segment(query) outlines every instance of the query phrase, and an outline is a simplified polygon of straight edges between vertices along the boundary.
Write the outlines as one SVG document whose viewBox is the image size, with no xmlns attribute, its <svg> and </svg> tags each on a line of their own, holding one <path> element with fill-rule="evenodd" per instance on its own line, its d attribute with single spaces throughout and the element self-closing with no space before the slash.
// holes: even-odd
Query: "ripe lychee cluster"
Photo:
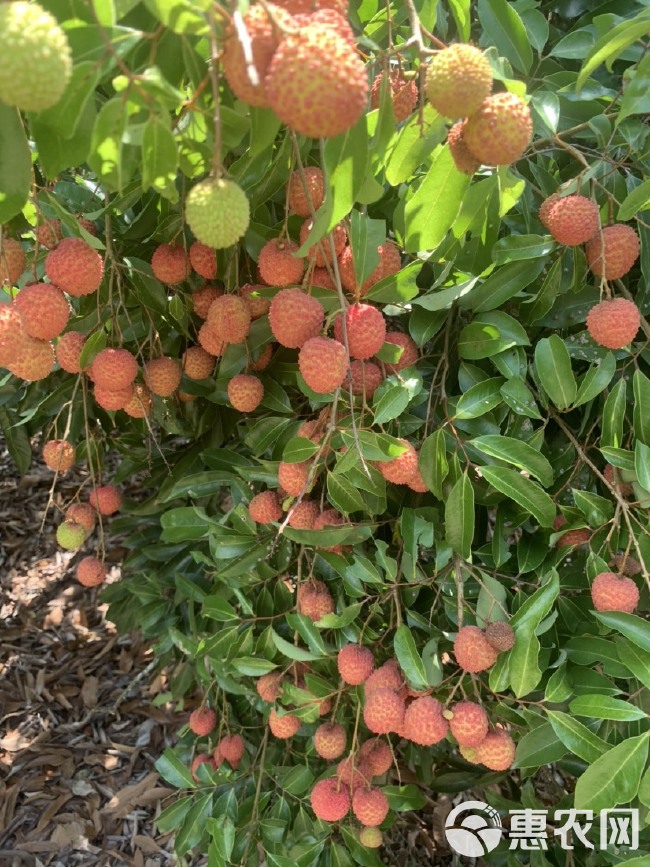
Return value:
<svg viewBox="0 0 650 867">
<path fill-rule="evenodd" d="M 403 72 L 398 69 L 393 69 L 386 76 L 383 72 L 376 76 L 371 86 L 371 108 L 379 108 L 382 90 L 382 84 L 385 80 L 389 91 L 396 123 L 400 123 L 410 116 L 417 105 L 418 97 L 418 89 L 415 81 L 404 77 Z"/>
</svg>

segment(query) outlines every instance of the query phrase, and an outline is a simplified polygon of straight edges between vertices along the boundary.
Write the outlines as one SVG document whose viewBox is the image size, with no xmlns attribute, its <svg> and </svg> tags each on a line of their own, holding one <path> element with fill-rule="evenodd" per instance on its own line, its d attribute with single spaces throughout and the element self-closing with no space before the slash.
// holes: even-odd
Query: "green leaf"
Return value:
<svg viewBox="0 0 650 867">
<path fill-rule="evenodd" d="M 403 785 L 399 786 L 386 786 L 381 788 L 388 800 L 391 809 L 398 811 L 403 811 L 420 810 L 425 805 L 426 800 L 424 795 L 418 786 L 412 785 Z"/>
<path fill-rule="evenodd" d="M 601 425 L 602 431 L 600 439 L 600 447 L 609 447 L 620 448 L 623 443 L 623 430 L 625 422 L 626 396 L 626 380 L 621 378 L 612 389 L 604 404 Z"/>
<path fill-rule="evenodd" d="M 507 405 L 516 413 L 530 418 L 539 419 L 542 417 L 536 403 L 530 390 L 522 378 L 518 376 L 514 376 L 501 387 L 501 392 Z"/>
<path fill-rule="evenodd" d="M 615 645 L 620 661 L 631 674 L 639 680 L 646 688 L 650 689 L 650 654 L 640 649 L 638 646 L 624 638 L 616 638 Z"/>
<path fill-rule="evenodd" d="M 546 264 L 547 257 L 541 257 L 535 260 L 523 260 L 509 263 L 495 270 L 486 280 L 460 299 L 458 303 L 461 307 L 479 312 L 483 312 L 495 310 L 527 287 L 539 276 Z"/>
<path fill-rule="evenodd" d="M 466 472 L 458 480 L 450 492 L 445 509 L 445 532 L 446 540 L 455 552 L 466 561 L 471 559 L 471 549 L 474 533 L 474 493 L 472 485 Z"/>
<path fill-rule="evenodd" d="M 288 463 L 300 463 L 306 461 L 319 451 L 319 445 L 304 437 L 294 437 L 288 441 L 283 451 L 282 460 Z"/>
<path fill-rule="evenodd" d="M 160 833 L 167 833 L 178 828 L 194 803 L 194 795 L 188 795 L 174 802 L 160 813 L 156 820 L 156 825 Z"/>
<path fill-rule="evenodd" d="M 478 0 L 478 15 L 482 26 L 489 39 L 506 58 L 522 73 L 527 73 L 531 66 L 533 60 L 532 49 L 521 18 L 512 5 L 504 0 Z"/>
<path fill-rule="evenodd" d="M 386 224 L 384 220 L 373 220 L 354 209 L 350 215 L 350 246 L 352 250 L 357 283 L 361 285 L 373 272 L 379 263 L 379 253 L 378 246 L 386 242 Z"/>
<path fill-rule="evenodd" d="M 192 776 L 190 769 L 181 761 L 173 750 L 168 748 L 164 752 L 155 763 L 156 769 L 168 783 L 179 788 L 196 788 L 196 784 Z"/>
<path fill-rule="evenodd" d="M 219 596 L 213 595 L 205 598 L 202 610 L 203 615 L 210 618 L 221 622 L 225 622 L 234 620 L 239 621 L 240 616 L 229 602 Z"/>
<path fill-rule="evenodd" d="M 324 147 L 324 164 L 329 186 L 325 202 L 319 210 L 312 231 L 316 233 L 322 230 L 320 225 L 324 225 L 323 235 L 329 231 L 350 212 L 365 179 L 368 159 L 368 144 L 367 119 L 364 114 L 355 126 L 347 132 L 328 140 Z"/>
<path fill-rule="evenodd" d="M 396 630 L 394 638 L 394 649 L 399 663 L 411 686 L 417 690 L 426 689 L 429 685 L 423 661 L 418 652 L 410 628 L 406 625 L 402 625 Z"/>
<path fill-rule="evenodd" d="M 643 651 L 650 654 L 650 632 L 647 621 L 636 615 L 615 611 L 594 611 L 593 613 L 596 618 L 605 625 L 619 632 Z"/>
<path fill-rule="evenodd" d="M 646 715 L 643 710 L 626 701 L 602 694 L 576 696 L 571 702 L 569 708 L 572 713 L 581 716 L 618 721 L 631 721 L 645 719 Z"/>
<path fill-rule="evenodd" d="M 421 447 L 419 462 L 420 469 L 424 482 L 432 493 L 439 499 L 443 499 L 443 492 L 442 485 L 449 472 L 449 466 L 446 454 L 446 441 L 444 431 L 440 429 L 426 437 Z"/>
<path fill-rule="evenodd" d="M 479 417 L 489 412 L 502 403 L 501 386 L 504 381 L 502 377 L 495 377 L 478 383 L 470 388 L 459 398 L 453 415 L 454 419 L 470 419 Z"/>
<path fill-rule="evenodd" d="M 0 431 L 2 432 L 5 444 L 14 463 L 20 474 L 23 475 L 27 472 L 31 463 L 32 453 L 29 437 L 26 426 L 13 424 L 9 413 L 5 410 L 0 408 Z"/>
<path fill-rule="evenodd" d="M 399 417 L 404 411 L 408 405 L 411 396 L 408 389 L 401 384 L 394 386 L 383 392 L 374 405 L 374 418 L 375 424 L 380 425 Z"/>
<path fill-rule="evenodd" d="M 83 347 L 80 357 L 80 366 L 83 370 L 90 365 L 96 355 L 106 347 L 107 341 L 107 336 L 105 331 L 101 329 L 88 337 Z"/>
<path fill-rule="evenodd" d="M 203 836 L 207 818 L 212 814 L 213 800 L 213 793 L 207 793 L 197 797 L 195 803 L 186 816 L 174 839 L 174 849 L 180 856 L 197 845 Z"/>
<path fill-rule="evenodd" d="M 100 72 L 96 63 L 87 61 L 74 64 L 72 76 L 60 100 L 51 108 L 38 114 L 38 122 L 53 129 L 64 139 L 70 139 L 75 133 L 86 108 L 87 103 L 93 99 L 95 90 L 100 78 Z"/>
<path fill-rule="evenodd" d="M 593 365 L 581 379 L 573 406 L 577 407 L 592 400 L 601 393 L 608 386 L 612 379 L 616 370 L 616 359 L 612 352 L 608 352 L 599 363 Z"/>
<path fill-rule="evenodd" d="M 547 714 L 551 725 L 556 735 L 570 751 L 587 762 L 591 763 L 608 751 L 609 745 L 590 731 L 586 726 L 567 714 L 559 711 L 547 710 Z"/>
<path fill-rule="evenodd" d="M 650 448 L 638 439 L 635 444 L 635 470 L 638 483 L 647 490 L 650 490 Z"/>
<path fill-rule="evenodd" d="M 559 592 L 559 579 L 556 573 L 552 573 L 549 580 L 522 604 L 510 621 L 511 625 L 515 630 L 515 643 L 509 655 L 509 673 L 511 687 L 517 697 L 525 696 L 534 690 L 542 678 L 542 672 L 538 663 L 540 644 L 535 632 L 542 620 L 550 610 Z"/>
<path fill-rule="evenodd" d="M 341 512 L 345 514 L 352 512 L 364 510 L 365 507 L 363 498 L 353 484 L 343 476 L 328 471 L 327 482 L 327 490 L 328 498 L 332 504 Z"/>
<path fill-rule="evenodd" d="M 108 187 L 116 191 L 122 191 L 125 179 L 122 158 L 128 114 L 127 102 L 119 95 L 104 104 L 96 119 L 91 142 L 91 149 L 88 161 L 91 168 Z"/>
<path fill-rule="evenodd" d="M 284 639 L 274 630 L 272 630 L 272 639 L 277 649 L 287 658 L 300 661 L 309 661 L 321 658 L 320 654 L 315 654 L 291 643 Z"/>
<path fill-rule="evenodd" d="M 555 242 L 538 235 L 510 235 L 496 242 L 492 249 L 492 260 L 495 265 L 501 265 L 511 261 L 526 259 L 535 259 L 541 256 L 545 256 L 554 249 Z"/>
<path fill-rule="evenodd" d="M 606 31 L 604 35 L 599 38 L 586 56 L 576 82 L 576 91 L 580 91 L 592 72 L 602 63 L 607 62 L 609 69 L 616 58 L 629 46 L 638 40 L 647 37 L 649 29 L 650 12 L 644 9 L 635 18 L 621 23 Z"/>
<path fill-rule="evenodd" d="M 549 723 L 545 723 L 536 727 L 524 735 L 517 744 L 515 759 L 513 767 L 518 768 L 532 768 L 537 769 L 542 766 L 556 762 L 566 754 L 567 750 L 563 743 L 557 737 L 553 729 Z"/>
<path fill-rule="evenodd" d="M 551 527 L 556 515 L 556 507 L 551 497 L 535 483 L 516 472 L 508 468 L 486 466 L 481 468 L 481 473 L 488 483 L 515 502 L 535 517 L 543 527 Z"/>
<path fill-rule="evenodd" d="M 639 212 L 650 208 L 650 179 L 644 181 L 629 193 L 620 206 L 617 217 L 618 222 L 625 222 L 629 220 Z"/>
<path fill-rule="evenodd" d="M 7 222 L 21 212 L 28 198 L 32 181 L 32 166 L 29 146 L 19 112 L 16 108 L 5 105 L 0 101 L 0 224 Z"/>
<path fill-rule="evenodd" d="M 640 371 L 636 370 L 633 377 L 634 406 L 633 419 L 634 432 L 637 438 L 647 445 L 650 445 L 650 379 Z M 621 445 L 621 443 L 601 443 L 604 445 Z"/>
<path fill-rule="evenodd" d="M 173 202 L 178 201 L 178 194 L 175 183 L 178 165 L 178 154 L 176 142 L 172 132 L 170 118 L 166 116 L 163 118 L 153 115 L 145 125 L 142 140 L 142 184 L 144 191 L 151 187 L 163 196 Z"/>
<path fill-rule="evenodd" d="M 574 801 L 576 809 L 590 809 L 596 811 L 612 808 L 620 804 L 626 804 L 632 801 L 637 794 L 648 753 L 648 733 L 628 739 L 611 749 L 593 763 L 578 780 L 575 788 Z"/>
<path fill-rule="evenodd" d="M 573 403 L 577 394 L 577 386 L 571 365 L 571 359 L 564 343 L 556 334 L 550 337 L 540 339 L 536 346 L 534 355 L 536 369 L 543 388 L 556 406 L 561 410 L 565 409 Z"/>
<path fill-rule="evenodd" d="M 487 435 L 470 440 L 470 444 L 485 454 L 515 465 L 534 476 L 547 488 L 552 484 L 554 475 L 552 465 L 542 454 L 527 443 L 507 436 Z"/>
</svg>

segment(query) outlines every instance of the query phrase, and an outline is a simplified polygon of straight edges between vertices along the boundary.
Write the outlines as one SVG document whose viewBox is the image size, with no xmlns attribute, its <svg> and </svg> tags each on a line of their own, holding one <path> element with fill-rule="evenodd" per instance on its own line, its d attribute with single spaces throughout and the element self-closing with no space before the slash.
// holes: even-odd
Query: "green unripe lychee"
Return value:
<svg viewBox="0 0 650 867">
<path fill-rule="evenodd" d="M 86 533 L 83 526 L 72 521 L 64 521 L 57 529 L 56 537 L 58 545 L 67 550 L 76 550 L 82 546 L 86 538 Z"/>
<path fill-rule="evenodd" d="M 246 233 L 250 220 L 250 206 L 247 196 L 237 183 L 226 179 L 207 179 L 194 186 L 186 198 L 186 219 L 190 228 L 198 240 L 210 247 L 218 249 L 232 246 Z"/>
<path fill-rule="evenodd" d="M 51 107 L 58 103 L 70 79 L 72 68 L 71 53 L 67 38 L 54 17 L 37 3 L 19 1 L 0 4 L 0 99 L 9 105 L 16 105 L 20 110 L 38 112 Z"/>
<path fill-rule="evenodd" d="M 376 827 L 364 827 L 359 834 L 359 842 L 367 848 L 378 848 L 382 845 L 383 839 L 382 832 Z"/>
</svg>

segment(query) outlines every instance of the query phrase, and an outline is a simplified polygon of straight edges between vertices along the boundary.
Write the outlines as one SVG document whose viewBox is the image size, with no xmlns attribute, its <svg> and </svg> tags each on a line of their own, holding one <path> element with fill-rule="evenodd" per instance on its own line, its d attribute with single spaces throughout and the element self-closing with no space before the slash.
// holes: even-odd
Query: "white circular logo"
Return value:
<svg viewBox="0 0 650 867">
<path fill-rule="evenodd" d="M 445 822 L 445 833 L 450 847 L 459 854 L 472 858 L 481 857 L 494 850 L 501 840 L 503 830 L 500 816 L 494 808 L 483 802 L 477 801 L 467 801 L 456 806 L 450 813 Z M 470 814 L 463 818 L 464 813 Z"/>
</svg>

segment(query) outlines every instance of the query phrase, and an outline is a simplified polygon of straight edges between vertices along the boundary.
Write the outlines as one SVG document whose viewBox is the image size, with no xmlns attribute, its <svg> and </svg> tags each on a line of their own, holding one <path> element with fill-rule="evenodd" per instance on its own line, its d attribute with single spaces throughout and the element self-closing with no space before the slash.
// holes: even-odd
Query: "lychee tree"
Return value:
<svg viewBox="0 0 650 867">
<path fill-rule="evenodd" d="M 62 503 L 57 541 L 78 554 L 77 577 L 88 593 L 99 593 L 120 629 L 140 629 L 166 671 L 166 691 L 156 698 L 187 714 L 176 745 L 156 762 L 162 777 L 180 790 L 157 820 L 183 857 L 207 851 L 210 865 L 374 865 L 387 862 L 408 812 L 412 828 L 443 819 L 452 796 L 484 800 L 506 815 L 510 808 L 593 810 L 629 805 L 641 811 L 639 848 L 572 851 L 575 864 L 645 864 L 650 857 L 648 743 L 650 528 L 649 244 L 647 167 L 650 15 L 644 5 L 626 1 L 595 10 L 587 3 L 336 0 L 278 0 L 247 5 L 167 0 L 0 3 L 0 429 L 20 471 L 28 470 L 34 437 L 55 477 L 82 464 L 86 480 L 72 501 Z M 120 580 L 105 587 L 107 554 L 116 535 L 128 550 Z M 564 864 L 567 856 L 549 829 L 549 850 L 531 855 L 530 864 Z M 516 863 L 505 839 L 485 863 Z"/>
</svg>

